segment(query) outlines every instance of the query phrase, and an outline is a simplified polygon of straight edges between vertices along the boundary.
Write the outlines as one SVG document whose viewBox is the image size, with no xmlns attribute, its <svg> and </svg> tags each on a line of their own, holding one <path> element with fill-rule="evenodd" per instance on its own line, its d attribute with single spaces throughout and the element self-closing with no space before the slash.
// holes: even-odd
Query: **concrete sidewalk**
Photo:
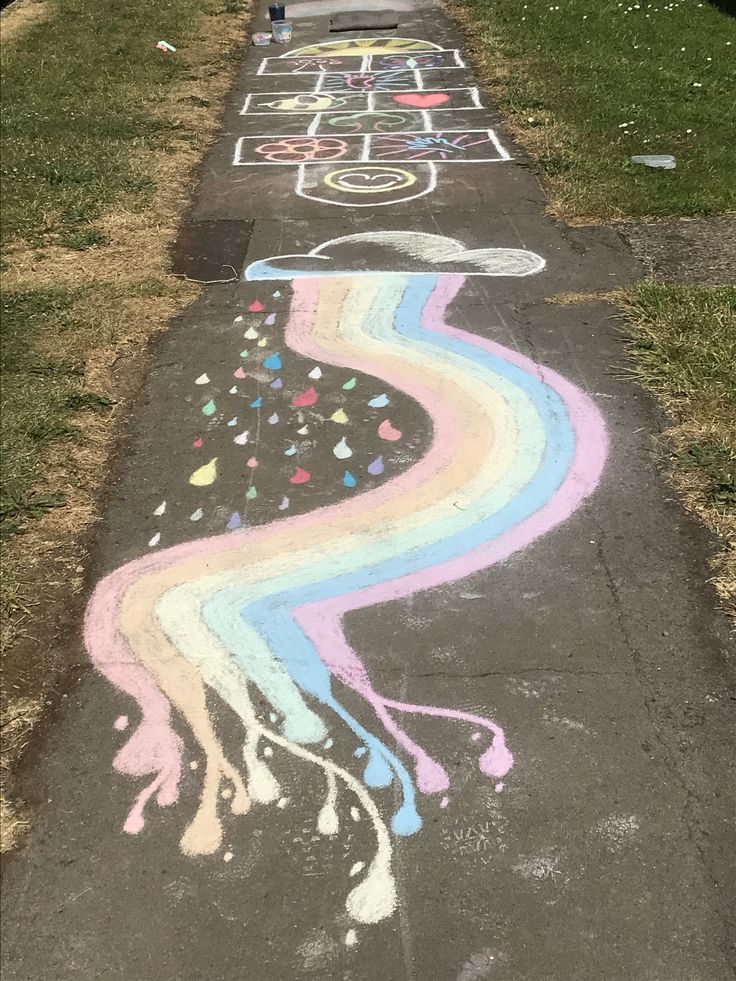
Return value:
<svg viewBox="0 0 736 981">
<path fill-rule="evenodd" d="M 80 678 L 27 784 L 39 810 L 25 847 L 4 865 L 2 959 L 5 980 L 330 981 L 728 981 L 733 975 L 729 938 L 733 851 L 732 680 L 727 672 L 728 631 L 705 584 L 707 541 L 658 474 L 654 441 L 660 420 L 649 398 L 625 378 L 613 310 L 601 302 L 570 306 L 546 302 L 561 293 L 604 291 L 638 277 L 638 265 L 610 229 L 570 229 L 544 215 L 545 197 L 463 59 L 459 38 L 437 5 L 402 3 L 396 32 L 329 34 L 328 4 L 308 2 L 290 47 L 249 48 L 177 245 L 177 268 L 211 284 L 157 346 L 150 377 L 112 485 L 87 616 L 86 647 L 78 636 Z M 263 3 L 251 29 L 266 27 Z"/>
</svg>

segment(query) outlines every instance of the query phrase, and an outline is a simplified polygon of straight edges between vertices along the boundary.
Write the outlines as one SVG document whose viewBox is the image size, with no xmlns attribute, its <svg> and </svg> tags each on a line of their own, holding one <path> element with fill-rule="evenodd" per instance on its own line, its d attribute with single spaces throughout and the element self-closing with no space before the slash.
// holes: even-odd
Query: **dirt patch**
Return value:
<svg viewBox="0 0 736 981">
<path fill-rule="evenodd" d="M 736 283 L 736 215 L 725 215 L 720 217 L 667 220 L 648 223 L 627 223 L 619 225 L 618 229 L 628 241 L 633 251 L 643 262 L 647 275 L 664 283 L 684 283 L 718 285 Z"/>
</svg>

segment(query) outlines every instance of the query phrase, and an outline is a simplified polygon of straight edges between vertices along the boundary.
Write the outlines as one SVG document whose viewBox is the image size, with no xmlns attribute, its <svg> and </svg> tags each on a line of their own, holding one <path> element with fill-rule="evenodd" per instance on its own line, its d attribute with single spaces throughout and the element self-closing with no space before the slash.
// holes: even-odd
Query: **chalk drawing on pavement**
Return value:
<svg viewBox="0 0 736 981">
<path fill-rule="evenodd" d="M 430 41 L 408 38 L 391 37 L 389 38 L 360 38 L 342 39 L 319 43 L 315 45 L 299 48 L 284 54 L 284 58 L 313 56 L 333 53 L 345 56 L 361 57 L 367 53 L 375 55 L 389 55 L 401 52 L 423 52 L 441 50 L 440 46 Z"/>
<path fill-rule="evenodd" d="M 360 161 L 393 162 L 435 160 L 445 163 L 483 163 L 508 161 L 509 157 L 492 129 L 478 130 L 454 130 L 393 133 L 389 134 L 372 133 L 335 135 L 310 133 L 302 136 L 281 135 L 268 137 L 240 137 L 236 144 L 233 166 L 248 166 L 317 163 L 327 160 L 343 159 Z"/>
<path fill-rule="evenodd" d="M 435 164 L 504 162 L 511 158 L 492 129 L 448 126 L 447 112 L 473 112 L 483 108 L 476 86 L 437 88 L 431 86 L 431 73 L 440 69 L 454 70 L 464 66 L 457 49 L 446 49 L 417 39 L 381 38 L 343 40 L 290 51 L 279 57 L 262 60 L 258 75 L 315 75 L 311 92 L 285 92 L 248 93 L 240 114 L 248 117 L 310 115 L 302 133 L 272 133 L 262 136 L 242 136 L 236 140 L 232 166 L 297 165 L 295 191 L 301 197 L 343 207 L 377 207 L 411 201 L 434 191 L 439 179 Z M 326 169 L 320 165 L 329 160 L 371 164 L 370 168 Z M 408 180 L 392 166 L 380 172 L 378 165 L 407 164 L 414 179 Z M 370 195 L 356 204 L 357 193 Z M 320 167 L 316 173 L 308 173 L 309 167 Z"/>
<path fill-rule="evenodd" d="M 545 261 L 532 251 L 510 248 L 469 249 L 459 240 L 425 233 L 389 232 L 352 234 L 323 243 L 306 254 L 278 255 L 249 264 L 243 276 L 248 283 L 291 281 L 293 294 L 285 330 L 285 346 L 309 358 L 382 381 L 406 393 L 424 408 L 432 423 L 432 443 L 420 462 L 372 490 L 351 495 L 339 503 L 248 529 L 233 512 L 227 532 L 173 547 L 156 549 L 107 576 L 96 588 L 85 617 L 85 643 L 95 667 L 138 705 L 138 718 L 113 764 L 118 771 L 146 781 L 123 826 L 129 834 L 141 833 L 150 801 L 166 807 L 178 801 L 184 743 L 172 726 L 172 706 L 206 760 L 198 810 L 183 830 L 180 846 L 186 855 L 211 855 L 222 847 L 226 812 L 230 841 L 253 805 L 284 807 L 288 803 L 270 762 L 279 753 L 320 771 L 325 782 L 322 803 L 313 805 L 320 835 L 339 836 L 348 816 L 368 821 L 374 836 L 374 854 L 346 886 L 345 910 L 356 923 L 376 923 L 391 915 L 396 905 L 392 836 L 418 834 L 423 822 L 418 795 L 434 795 L 439 809 L 452 802 L 449 771 L 401 726 L 401 717 L 460 723 L 478 754 L 478 769 L 496 785 L 514 762 L 500 725 L 488 718 L 456 708 L 416 704 L 375 689 L 368 667 L 342 631 L 345 615 L 454 581 L 506 559 L 564 521 L 596 487 L 605 459 L 606 436 L 598 410 L 584 394 L 546 365 L 542 368 L 514 350 L 447 324 L 445 314 L 469 277 L 523 277 L 540 273 Z M 212 715 L 217 698 L 229 706 L 241 723 L 243 764 L 234 764 L 217 736 Z M 370 709 L 388 736 L 381 737 L 357 721 L 339 699 L 333 681 L 349 687 Z M 387 414 L 378 427 L 389 444 L 402 433 Z M 308 485 L 312 474 L 297 463 L 289 482 Z M 333 743 L 341 755 L 361 762 L 342 766 L 331 757 Z M 217 458 L 211 459 L 201 484 L 217 477 Z M 342 483 L 351 490 L 356 474 L 346 469 Z M 301 394 L 312 403 L 320 396 L 314 387 Z M 334 447 L 346 458 L 350 445 L 341 440 Z"/>
</svg>

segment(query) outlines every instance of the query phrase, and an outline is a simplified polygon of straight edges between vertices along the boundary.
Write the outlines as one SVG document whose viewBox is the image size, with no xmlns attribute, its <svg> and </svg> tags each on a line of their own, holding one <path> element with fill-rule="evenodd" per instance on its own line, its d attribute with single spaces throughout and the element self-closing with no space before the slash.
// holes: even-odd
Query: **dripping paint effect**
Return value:
<svg viewBox="0 0 736 981">
<path fill-rule="evenodd" d="M 253 456 L 252 456 L 246 461 L 246 465 L 250 468 L 254 469 L 258 467 L 258 463 L 257 459 Z"/>
<path fill-rule="evenodd" d="M 257 346 L 260 347 L 265 347 L 268 345 L 269 341 L 268 337 L 262 336 L 257 342 Z"/>
<path fill-rule="evenodd" d="M 246 430 L 233 438 L 233 442 L 239 445 L 247 445 L 249 438 L 249 432 L 250 431 Z"/>
<path fill-rule="evenodd" d="M 297 451 L 297 448 L 295 444 L 291 444 L 291 446 L 285 450 L 285 455 L 287 456 L 291 456 L 296 455 Z"/>
<path fill-rule="evenodd" d="M 297 485 L 307 483 L 311 478 L 311 473 L 302 468 L 297 466 L 293 474 L 290 478 L 290 483 Z"/>
<path fill-rule="evenodd" d="M 357 381 L 356 377 L 352 377 L 351 379 L 344 383 L 342 387 L 344 391 L 349 391 L 355 388 Z"/>
<path fill-rule="evenodd" d="M 204 442 L 202 438 L 198 438 L 194 440 L 192 444 L 193 448 L 200 448 L 203 446 Z"/>
<path fill-rule="evenodd" d="M 233 427 L 237 426 L 238 422 L 238 417 L 234 417 L 226 422 L 228 427 Z"/>
<path fill-rule="evenodd" d="M 330 420 L 338 424 L 346 424 L 349 420 L 347 415 L 341 407 L 330 416 Z"/>
<path fill-rule="evenodd" d="M 276 314 L 272 313 L 265 318 L 263 322 L 265 326 L 272 326 L 275 322 L 276 318 Z"/>
<path fill-rule="evenodd" d="M 248 311 L 254 313 L 261 312 L 265 309 L 263 305 L 259 300 L 255 300 L 248 306 Z"/>
<path fill-rule="evenodd" d="M 233 513 L 228 521 L 226 526 L 228 530 L 233 530 L 241 528 L 242 522 L 240 514 L 237 511 Z"/>
<path fill-rule="evenodd" d="M 253 500 L 257 498 L 257 490 L 255 486 L 250 486 L 247 490 L 245 495 L 247 500 Z"/>
<path fill-rule="evenodd" d="M 216 411 L 216 404 L 213 400 L 209 400 L 202 408 L 202 413 L 206 416 L 211 417 Z"/>
<path fill-rule="evenodd" d="M 354 488 L 357 483 L 355 476 L 349 471 L 345 471 L 343 477 L 343 485 L 349 488 Z"/>
<path fill-rule="evenodd" d="M 210 378 L 205 372 L 195 379 L 195 384 L 200 385 L 204 385 L 210 383 Z"/>
<path fill-rule="evenodd" d="M 367 466 L 367 471 L 370 475 L 375 476 L 381 475 L 384 471 L 384 466 L 383 457 L 380 455 Z"/>
<path fill-rule="evenodd" d="M 190 521 L 195 522 L 199 521 L 203 516 L 203 512 L 202 508 L 197 508 L 190 516 Z"/>
<path fill-rule="evenodd" d="M 284 496 L 281 502 L 278 507 L 279 510 L 284 510 L 288 509 L 290 502 L 288 497 Z"/>
<path fill-rule="evenodd" d="M 117 571 L 99 584 L 88 609 L 85 637 L 97 669 L 139 702 L 142 722 L 114 762 L 118 770 L 148 779 L 124 827 L 134 833 L 141 829 L 147 801 L 172 804 L 177 798 L 182 744 L 172 731 L 170 701 L 195 736 L 205 762 L 199 810 L 180 839 L 186 854 L 212 854 L 223 842 L 221 783 L 234 790 L 231 811 L 242 814 L 256 797 L 252 777 L 260 738 L 333 775 L 359 805 L 350 807 L 352 820 L 364 820 L 375 836 L 376 853 L 344 903 L 355 923 L 376 923 L 392 914 L 396 904 L 391 838 L 371 792 L 355 776 L 304 747 L 326 741 L 325 724 L 311 708 L 316 704 L 350 727 L 362 743 L 355 756 L 368 754 L 364 778 L 370 786 L 400 785 L 402 802 L 391 823 L 398 834 L 420 829 L 412 778 L 385 743 L 360 727 L 331 693 L 336 679 L 364 700 L 388 734 L 412 760 L 419 791 L 440 794 L 449 786 L 449 774 L 399 726 L 396 718 L 418 714 L 443 726 L 455 722 L 483 733 L 478 770 L 499 780 L 512 764 L 502 731 L 493 721 L 461 710 L 398 701 L 374 689 L 368 668 L 349 645 L 341 627 L 347 613 L 450 582 L 504 560 L 564 520 L 595 487 L 605 455 L 605 435 L 595 408 L 581 393 L 547 367 L 543 371 L 516 352 L 444 324 L 443 313 L 463 283 L 461 275 L 294 277 L 294 301 L 286 326 L 286 345 L 308 359 L 327 362 L 344 371 L 361 371 L 407 392 L 430 416 L 434 441 L 425 455 L 406 472 L 363 494 L 346 495 L 342 503 L 247 530 L 241 535 L 219 535 L 153 553 Z M 220 744 L 208 708 L 209 687 L 242 719 L 251 798 Z M 253 684 L 281 721 L 281 732 L 267 732 L 250 706 L 248 688 Z M 265 262 L 250 267 L 253 278 L 279 278 Z M 284 808 L 289 799 L 271 782 L 267 792 Z M 294 796 L 289 810 L 305 805 Z M 293 478 L 309 471 L 296 467 Z"/>
<path fill-rule="evenodd" d="M 315 366 L 308 374 L 308 377 L 313 380 L 319 380 L 322 376 L 322 372 L 319 366 Z"/>
<path fill-rule="evenodd" d="M 278 413 L 274 412 L 268 417 L 267 422 L 272 425 L 279 423 L 279 417 Z"/>
<path fill-rule="evenodd" d="M 279 370 L 283 367 L 281 358 L 278 352 L 267 357 L 263 362 L 263 366 L 271 370 Z"/>
<path fill-rule="evenodd" d="M 279 377 L 270 383 L 270 387 L 274 389 L 281 389 L 283 386 L 283 380 Z"/>
<path fill-rule="evenodd" d="M 327 772 L 327 795 L 323 806 L 318 815 L 317 828 L 320 835 L 327 836 L 332 836 L 337 834 L 339 830 L 339 821 L 336 807 L 337 795 L 337 786 L 335 777 L 332 772 Z"/>
<path fill-rule="evenodd" d="M 158 545 L 160 541 L 161 537 L 161 532 L 156 532 L 148 542 L 148 547 L 154 547 Z"/>
<path fill-rule="evenodd" d="M 239 366 L 233 373 L 234 377 L 241 380 L 247 378 L 247 375 L 243 367 L 244 366 Z"/>
<path fill-rule="evenodd" d="M 259 337 L 259 333 L 254 327 L 250 327 L 244 332 L 243 337 L 249 340 L 254 340 Z"/>
<path fill-rule="evenodd" d="M 250 403 L 250 407 L 253 408 L 259 408 L 261 407 L 263 402 L 263 398 L 262 397 L 258 397 Z"/>
<path fill-rule="evenodd" d="M 162 516 L 166 511 L 166 501 L 163 501 L 153 512 L 154 516 Z"/>
<path fill-rule="evenodd" d="M 229 390 L 229 394 L 237 394 L 238 392 L 237 386 L 233 385 Z"/>
</svg>

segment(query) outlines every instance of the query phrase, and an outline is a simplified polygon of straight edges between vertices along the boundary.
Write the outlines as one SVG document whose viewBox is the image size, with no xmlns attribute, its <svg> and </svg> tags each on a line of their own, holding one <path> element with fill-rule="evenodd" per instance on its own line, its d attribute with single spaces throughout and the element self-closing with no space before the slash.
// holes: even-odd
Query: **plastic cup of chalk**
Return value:
<svg viewBox="0 0 736 981">
<path fill-rule="evenodd" d="M 292 23 L 288 21 L 282 20 L 280 21 L 272 21 L 272 28 L 273 38 L 276 43 L 282 44 L 289 43 L 292 39 Z"/>
<path fill-rule="evenodd" d="M 271 44 L 271 34 L 266 32 L 257 32 L 252 35 L 252 41 L 255 46 L 263 46 Z"/>
<path fill-rule="evenodd" d="M 268 10 L 270 21 L 281 21 L 285 20 L 285 5 L 281 4 L 274 4 L 269 6 Z"/>
</svg>

